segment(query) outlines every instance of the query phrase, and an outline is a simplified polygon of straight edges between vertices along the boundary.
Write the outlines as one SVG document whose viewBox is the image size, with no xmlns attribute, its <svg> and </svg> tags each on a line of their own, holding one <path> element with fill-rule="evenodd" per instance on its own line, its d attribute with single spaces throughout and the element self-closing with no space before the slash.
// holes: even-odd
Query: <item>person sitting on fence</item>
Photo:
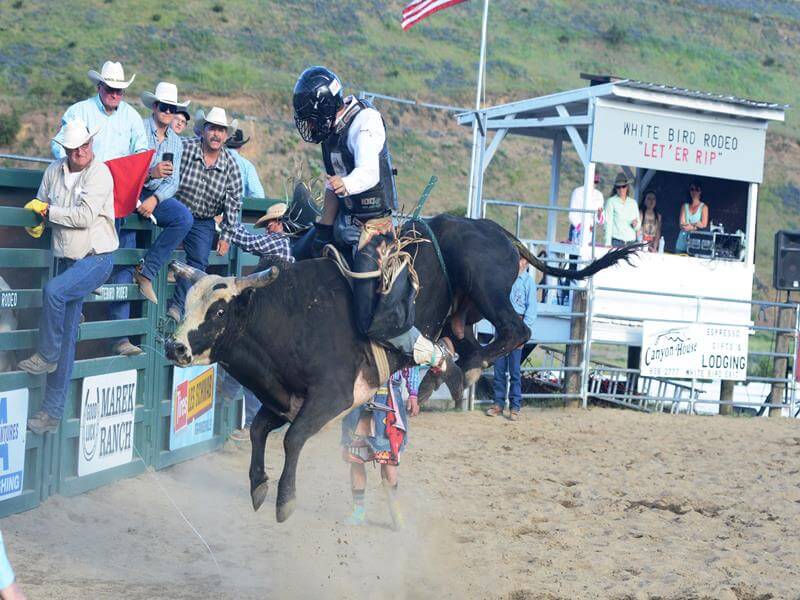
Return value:
<svg viewBox="0 0 800 600">
<path fill-rule="evenodd" d="M 236 161 L 242 176 L 244 190 L 243 195 L 246 198 L 266 198 L 265 193 L 259 178 L 254 164 L 240 154 L 239 149 L 250 141 L 250 137 L 244 138 L 243 130 L 237 129 L 233 135 L 227 140 L 226 145 L 230 153 Z"/>
<path fill-rule="evenodd" d="M 617 247 L 636 241 L 640 223 L 639 209 L 634 199 L 629 197 L 630 185 L 631 180 L 621 171 L 616 177 L 614 184 L 614 194 L 607 200 L 605 208 L 605 245 Z"/>
<path fill-rule="evenodd" d="M 216 250 L 221 257 L 228 251 L 232 233 L 238 228 L 243 189 L 241 174 L 238 165 L 224 144 L 237 127 L 237 120 L 229 121 L 224 109 L 214 106 L 207 115 L 198 110 L 196 117 L 201 136 L 184 143 L 182 152 L 180 181 L 176 197 L 188 207 L 194 219 L 192 226 L 184 239 L 183 245 L 188 265 L 206 271 L 215 233 L 215 216 L 223 212 L 222 228 Z M 176 290 L 167 314 L 177 322 L 182 319 L 186 294 L 192 282 L 180 277 L 176 283 Z"/>
<path fill-rule="evenodd" d="M 375 403 L 388 407 L 389 411 L 373 409 L 366 405 L 354 409 L 343 419 L 341 440 L 344 460 L 350 464 L 350 475 L 353 509 L 348 521 L 352 525 L 365 524 L 366 463 L 373 462 L 381 465 L 381 476 L 388 503 L 394 530 L 402 529 L 403 519 L 397 499 L 399 458 L 407 443 L 408 429 L 408 417 L 418 415 L 419 409 L 417 398 L 420 380 L 420 367 L 412 367 L 392 374 L 388 386 L 382 386 L 375 395 Z M 402 397 L 402 386 L 404 380 L 409 397 L 405 403 Z"/>
<path fill-rule="evenodd" d="M 178 106 L 178 110 L 174 117 L 172 122 L 171 127 L 176 134 L 180 135 L 185 129 L 188 123 L 191 119 L 189 112 L 185 108 Z M 186 138 L 181 138 L 182 143 Z"/>
<path fill-rule="evenodd" d="M 152 282 L 173 251 L 182 241 L 192 226 L 193 218 L 188 208 L 175 197 L 181 172 L 182 142 L 170 126 L 178 109 L 186 107 L 190 102 L 179 103 L 177 88 L 173 83 L 160 82 L 154 93 L 144 92 L 141 97 L 143 104 L 151 110 L 151 117 L 145 122 L 149 148 L 155 149 L 147 179 L 141 193 L 141 202 L 137 208 L 139 215 L 146 219 L 153 217 L 162 231 L 153 242 L 138 266 L 117 271 L 109 283 L 128 284 L 135 280 L 140 291 L 151 303 L 158 304 Z M 111 341 L 114 354 L 129 356 L 141 354 L 143 350 L 132 344 L 127 337 Z M 109 305 L 109 318 L 113 320 L 130 319 L 130 302 L 116 302 Z M 119 233 L 120 248 L 136 248 L 136 230 L 122 229 Z"/>
<path fill-rule="evenodd" d="M 36 198 L 25 206 L 49 221 L 52 231 L 52 252 L 57 261 L 56 275 L 44 285 L 37 349 L 33 355 L 19 363 L 20 369 L 35 375 L 48 373 L 42 409 L 28 421 L 28 429 L 38 434 L 55 431 L 61 419 L 72 372 L 83 298 L 107 281 L 113 266 L 113 252 L 118 248 L 118 238 L 114 223 L 113 179 L 107 166 L 95 157 L 92 148 L 96 129 L 90 130 L 82 120 L 77 119 L 64 126 L 58 141 L 66 151 L 66 157 L 51 164 L 44 173 Z"/>
<path fill-rule="evenodd" d="M 507 375 L 510 382 L 508 387 L 509 413 L 509 419 L 513 421 L 518 420 L 522 404 L 521 377 L 521 360 L 523 344 L 505 356 L 497 359 L 494 364 L 494 403 L 487 410 L 485 415 L 494 417 L 503 414 L 506 398 L 507 387 L 506 383 Z M 510 297 L 512 305 L 528 327 L 533 333 L 537 312 L 536 284 L 527 269 L 529 263 L 520 256 L 518 277 L 513 285 Z"/>
<path fill-rule="evenodd" d="M 137 111 L 123 100 L 126 89 L 134 82 L 135 74 L 127 81 L 121 63 L 108 61 L 103 64 L 100 74 L 93 70 L 88 71 L 89 78 L 96 86 L 98 94 L 92 97 L 74 104 L 67 109 L 61 120 L 62 127 L 51 143 L 51 148 L 54 158 L 60 159 L 65 157 L 65 152 L 62 144 L 65 126 L 70 122 L 79 118 L 92 130 L 99 130 L 93 142 L 94 158 L 101 162 L 148 150 L 148 145 L 143 120 Z"/>
<path fill-rule="evenodd" d="M 271 205 L 266 213 L 255 222 L 254 228 L 265 228 L 267 233 L 261 235 L 249 233 L 240 222 L 231 237 L 231 241 L 239 247 L 261 257 L 256 270 L 259 271 L 267 269 L 276 260 L 292 263 L 295 258 L 291 255 L 289 238 L 284 232 L 282 219 L 287 210 L 287 206 L 284 202 Z M 262 404 L 253 392 L 243 386 L 223 369 L 220 369 L 219 388 L 221 396 L 226 400 L 230 401 L 240 398 L 239 394 L 243 391 L 245 404 L 245 419 L 244 428 L 233 433 L 230 437 L 237 441 L 244 441 L 249 440 L 249 427 Z"/>
</svg>

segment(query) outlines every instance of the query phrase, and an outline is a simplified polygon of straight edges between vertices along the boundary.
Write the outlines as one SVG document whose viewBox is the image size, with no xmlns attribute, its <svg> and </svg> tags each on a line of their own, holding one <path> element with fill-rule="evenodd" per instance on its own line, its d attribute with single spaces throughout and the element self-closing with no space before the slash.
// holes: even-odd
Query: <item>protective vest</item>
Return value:
<svg viewBox="0 0 800 600">
<path fill-rule="evenodd" d="M 380 178 L 378 184 L 371 188 L 358 194 L 340 197 L 340 208 L 347 214 L 362 220 L 383 217 L 397 209 L 397 196 L 395 182 L 395 171 L 393 170 L 387 140 L 379 153 L 379 168 Z M 355 105 L 348 109 L 340 124 L 322 144 L 323 158 L 328 175 L 346 176 L 355 169 L 355 159 L 347 144 L 349 129 L 356 115 L 366 108 L 374 108 L 366 100 L 356 100 Z"/>
</svg>

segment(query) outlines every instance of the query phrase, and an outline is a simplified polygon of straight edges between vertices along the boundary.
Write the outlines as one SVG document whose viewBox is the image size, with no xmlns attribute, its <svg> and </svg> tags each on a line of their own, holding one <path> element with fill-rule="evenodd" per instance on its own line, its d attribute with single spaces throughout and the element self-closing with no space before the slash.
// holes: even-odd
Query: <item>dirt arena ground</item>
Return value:
<svg viewBox="0 0 800 600">
<path fill-rule="evenodd" d="M 401 467 L 401 485 L 409 526 L 399 534 L 390 530 L 377 470 L 369 469 L 368 525 L 358 529 L 342 524 L 350 505 L 347 466 L 340 460 L 338 422 L 310 441 L 300 462 L 297 512 L 285 525 L 274 519 L 275 488 L 259 514 L 251 510 L 246 478 L 250 444 L 227 444 L 224 450 L 157 473 L 123 481 L 76 498 L 51 498 L 37 509 L 0 522 L 19 580 L 31 599 L 120 598 L 130 599 L 255 598 L 508 599 L 642 598 L 799 599 L 798 556 L 800 552 L 800 422 L 787 420 L 649 415 L 597 408 L 587 411 L 527 411 L 519 423 L 472 414 L 425 413 L 412 421 L 411 442 Z M 269 476 L 275 482 L 282 462 L 282 434 L 272 436 L 267 451 Z M 159 482 L 207 541 L 220 568 L 159 488 Z"/>
</svg>

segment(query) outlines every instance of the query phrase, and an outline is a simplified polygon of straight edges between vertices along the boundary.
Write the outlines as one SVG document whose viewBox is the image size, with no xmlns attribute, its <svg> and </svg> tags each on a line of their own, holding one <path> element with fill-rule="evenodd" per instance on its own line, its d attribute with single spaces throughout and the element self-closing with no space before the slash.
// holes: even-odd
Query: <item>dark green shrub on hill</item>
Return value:
<svg viewBox="0 0 800 600">
<path fill-rule="evenodd" d="M 77 102 L 94 94 L 94 88 L 89 82 L 82 78 L 79 78 L 74 75 L 70 75 L 66 83 L 61 91 L 61 98 L 69 102 Z"/>
<path fill-rule="evenodd" d="M 13 113 L 0 114 L 0 146 L 7 146 L 11 144 L 15 141 L 21 127 L 19 118 L 16 113 L 12 112 Z"/>
</svg>

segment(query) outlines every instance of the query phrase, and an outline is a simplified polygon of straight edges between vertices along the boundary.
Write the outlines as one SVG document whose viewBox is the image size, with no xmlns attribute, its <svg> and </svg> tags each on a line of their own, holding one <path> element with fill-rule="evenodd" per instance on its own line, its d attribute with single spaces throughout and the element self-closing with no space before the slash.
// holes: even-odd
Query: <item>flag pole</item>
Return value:
<svg viewBox="0 0 800 600">
<path fill-rule="evenodd" d="M 479 211 L 478 200 L 476 196 L 476 191 L 478 188 L 476 179 L 482 176 L 477 165 L 478 145 L 478 116 L 477 112 L 480 110 L 482 98 L 484 94 L 486 49 L 488 16 L 489 0 L 484 0 L 483 16 L 482 23 L 480 57 L 476 90 L 475 115 L 475 119 L 473 123 L 473 142 L 472 149 L 470 178 L 468 191 L 467 212 L 467 217 L 480 217 Z"/>
</svg>

